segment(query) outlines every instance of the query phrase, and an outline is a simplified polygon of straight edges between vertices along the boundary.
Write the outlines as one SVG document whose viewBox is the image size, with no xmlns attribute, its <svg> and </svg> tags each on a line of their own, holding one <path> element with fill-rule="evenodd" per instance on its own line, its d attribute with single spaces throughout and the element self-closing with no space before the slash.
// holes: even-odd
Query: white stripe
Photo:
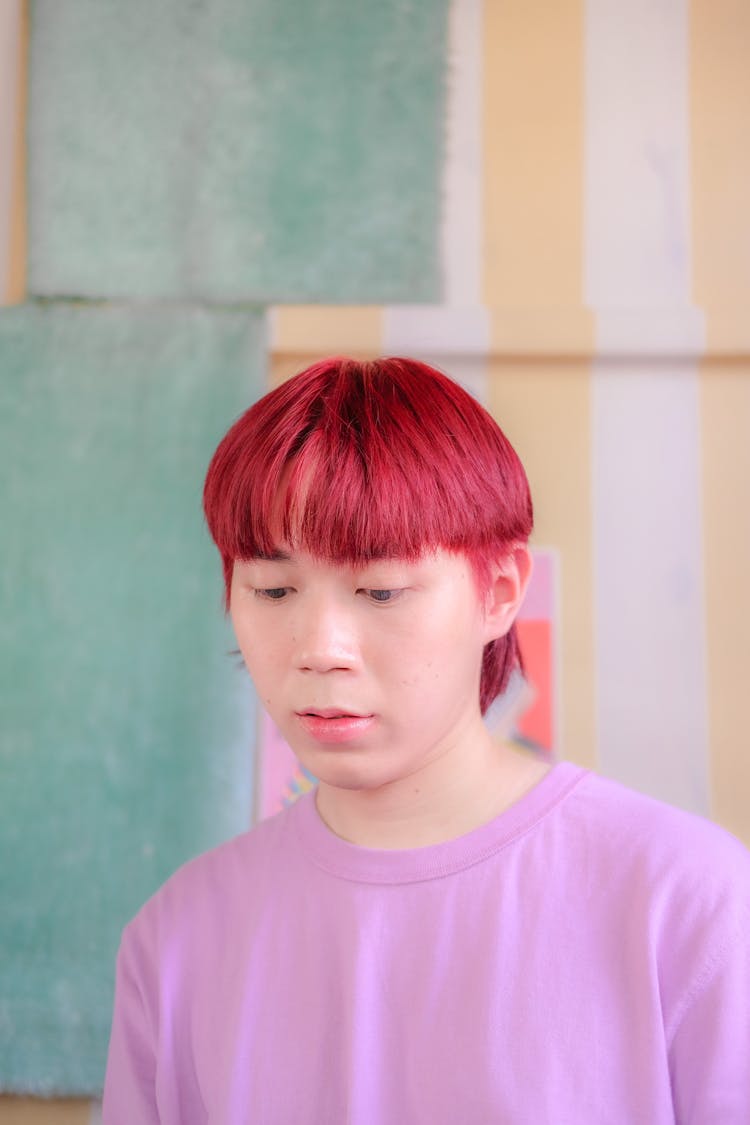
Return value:
<svg viewBox="0 0 750 1125">
<path fill-rule="evenodd" d="M 707 708 L 705 670 L 705 632 L 701 546 L 698 377 L 696 369 L 676 364 L 649 373 L 634 365 L 600 365 L 593 376 L 593 472 L 595 528 L 595 594 L 599 760 L 604 773 L 691 811 L 709 813 Z"/>
<path fill-rule="evenodd" d="M 486 407 L 488 403 L 488 357 L 490 353 L 490 329 L 489 312 L 485 307 L 431 306 L 389 306 L 384 309 L 382 352 L 387 355 L 402 355 L 416 358 L 442 370 L 466 389 Z"/>
<path fill-rule="evenodd" d="M 586 158 L 585 162 L 587 255 L 586 260 L 586 299 L 593 307 L 689 304 L 691 290 L 689 186 L 688 0 L 629 0 L 588 0 L 586 11 Z"/>
<path fill-rule="evenodd" d="M 279 350 L 280 343 L 279 336 L 279 315 L 277 306 L 271 306 L 266 309 L 265 322 L 265 331 L 267 342 L 268 352 L 273 353 Z"/>
<path fill-rule="evenodd" d="M 21 0 L 0 0 L 0 304 L 4 299 L 9 277 L 11 232 L 13 217 L 11 213 L 15 172 L 16 136 L 18 107 L 18 90 L 19 42 L 21 30 Z"/>
<path fill-rule="evenodd" d="M 596 350 L 598 355 L 616 358 L 670 358 L 697 359 L 705 352 L 705 315 L 703 310 L 686 305 L 640 306 L 634 304 L 624 307 L 597 307 L 596 312 Z"/>
<path fill-rule="evenodd" d="M 488 310 L 482 306 L 457 306 L 397 305 L 384 308 L 383 329 L 383 349 L 386 354 L 413 355 L 424 359 L 427 353 L 455 356 L 486 356 L 490 349 L 490 323 Z"/>
<path fill-rule="evenodd" d="M 102 1108 L 100 1102 L 94 1102 L 91 1106 L 89 1125 L 103 1125 Z"/>
<path fill-rule="evenodd" d="M 452 305 L 479 305 L 481 300 L 482 224 L 481 212 L 482 162 L 481 126 L 482 66 L 482 0 L 453 0 L 450 7 L 448 48 L 445 158 L 443 176 L 443 211 L 441 235 L 441 251 L 443 276 L 442 301 Z"/>
<path fill-rule="evenodd" d="M 487 409 L 489 409 L 487 362 L 486 356 L 475 355 L 447 356 L 443 353 L 437 355 L 433 353 L 424 355 L 424 360 L 443 371 L 462 386 Z"/>
<path fill-rule="evenodd" d="M 592 449 L 598 746 L 601 771 L 634 787 L 704 815 L 709 809 L 705 619 L 700 498 L 699 392 L 695 358 L 705 346 L 702 315 L 688 304 L 691 290 L 689 214 L 687 0 L 631 0 L 587 0 L 586 40 L 586 298 L 596 313 L 598 358 L 592 376 Z M 600 357 L 627 355 L 620 361 Z"/>
</svg>

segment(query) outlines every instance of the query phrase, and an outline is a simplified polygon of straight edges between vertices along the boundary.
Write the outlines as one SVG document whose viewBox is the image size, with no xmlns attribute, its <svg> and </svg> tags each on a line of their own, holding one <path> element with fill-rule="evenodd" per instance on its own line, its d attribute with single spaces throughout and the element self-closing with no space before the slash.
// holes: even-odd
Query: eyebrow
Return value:
<svg viewBox="0 0 750 1125">
<path fill-rule="evenodd" d="M 253 558 L 264 561 L 282 561 L 289 562 L 293 561 L 292 556 L 288 553 L 276 548 L 272 552 L 268 553 L 260 551 L 253 555 Z"/>
</svg>

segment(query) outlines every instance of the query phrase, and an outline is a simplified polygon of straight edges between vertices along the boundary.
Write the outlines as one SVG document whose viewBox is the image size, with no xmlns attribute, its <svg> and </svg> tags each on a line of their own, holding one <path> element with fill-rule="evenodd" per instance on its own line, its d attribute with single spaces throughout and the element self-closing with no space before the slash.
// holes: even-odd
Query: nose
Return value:
<svg viewBox="0 0 750 1125">
<path fill-rule="evenodd" d="M 350 614 L 333 600 L 315 600 L 300 608 L 295 631 L 295 662 L 300 671 L 324 673 L 335 670 L 350 670 L 355 667 L 358 659 L 358 643 L 354 623 Z"/>
</svg>

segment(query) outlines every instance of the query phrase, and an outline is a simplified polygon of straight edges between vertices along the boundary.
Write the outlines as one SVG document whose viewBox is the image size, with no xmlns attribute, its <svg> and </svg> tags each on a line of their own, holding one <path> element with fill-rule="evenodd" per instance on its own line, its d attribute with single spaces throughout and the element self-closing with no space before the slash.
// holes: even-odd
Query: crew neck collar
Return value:
<svg viewBox="0 0 750 1125">
<path fill-rule="evenodd" d="M 297 801 L 289 812 L 306 856 L 319 867 L 340 878 L 365 883 L 395 884 L 424 881 L 448 876 L 481 862 L 527 833 L 555 807 L 590 772 L 569 762 L 558 762 L 537 784 L 516 802 L 493 819 L 466 834 L 438 844 L 403 850 L 372 849 L 353 844 L 335 835 L 322 820 L 317 810 L 314 790 Z"/>
</svg>

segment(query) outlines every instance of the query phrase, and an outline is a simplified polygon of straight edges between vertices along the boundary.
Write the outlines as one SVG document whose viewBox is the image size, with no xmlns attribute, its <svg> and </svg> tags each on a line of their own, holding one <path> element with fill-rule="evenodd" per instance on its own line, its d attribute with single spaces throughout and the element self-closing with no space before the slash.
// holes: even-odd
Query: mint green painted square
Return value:
<svg viewBox="0 0 750 1125">
<path fill-rule="evenodd" d="M 222 301 L 376 303 L 431 301 L 439 299 L 439 244 L 447 0 L 203 0 L 198 4 L 175 0 L 32 0 L 30 120 L 30 289 L 40 295 L 203 297 Z"/>
<path fill-rule="evenodd" d="M 263 334 L 260 314 L 161 306 L 140 308 L 44 304 L 0 311 L 0 525 L 2 532 L 0 594 L 0 1090 L 89 1095 L 101 1088 L 109 1029 L 115 953 L 122 925 L 182 861 L 249 826 L 255 708 L 248 679 L 230 652 L 235 646 L 222 610 L 221 563 L 203 525 L 200 490 L 211 452 L 232 421 L 263 389 Z"/>
</svg>

